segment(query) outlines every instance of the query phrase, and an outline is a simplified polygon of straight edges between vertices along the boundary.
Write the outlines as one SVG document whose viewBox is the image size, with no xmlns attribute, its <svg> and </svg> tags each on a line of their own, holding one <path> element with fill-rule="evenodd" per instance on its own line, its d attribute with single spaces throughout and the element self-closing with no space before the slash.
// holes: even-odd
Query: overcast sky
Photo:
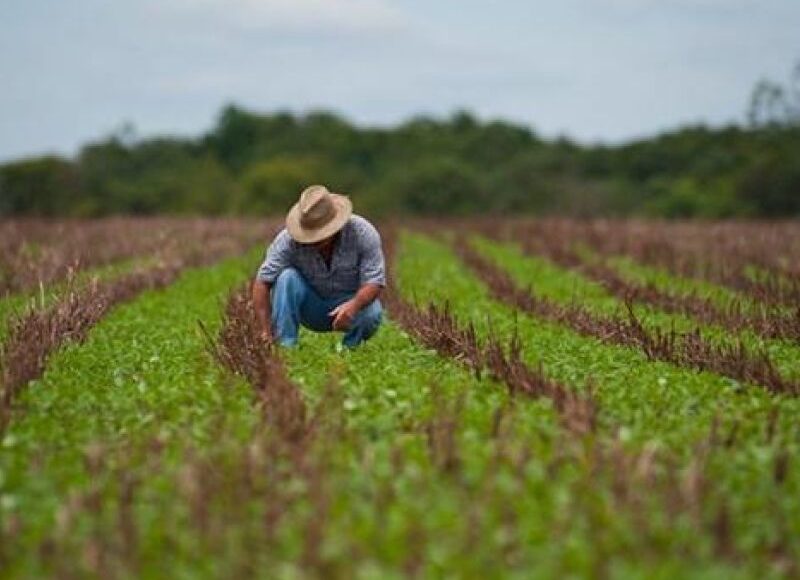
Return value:
<svg viewBox="0 0 800 580">
<path fill-rule="evenodd" d="M 528 124 L 545 137 L 565 134 L 585 142 L 616 142 L 699 121 L 715 124 L 742 120 L 753 84 L 763 76 L 783 81 L 800 55 L 800 0 L 559 0 L 554 2 L 449 0 L 0 0 L 0 160 L 47 152 L 74 154 L 82 143 L 105 136 L 128 120 L 142 137 L 164 133 L 195 136 L 210 128 L 224 103 L 233 102 L 257 111 L 331 109 L 359 123 L 389 125 L 421 113 L 443 115 L 464 107 L 484 118 L 499 117 Z"/>
</svg>

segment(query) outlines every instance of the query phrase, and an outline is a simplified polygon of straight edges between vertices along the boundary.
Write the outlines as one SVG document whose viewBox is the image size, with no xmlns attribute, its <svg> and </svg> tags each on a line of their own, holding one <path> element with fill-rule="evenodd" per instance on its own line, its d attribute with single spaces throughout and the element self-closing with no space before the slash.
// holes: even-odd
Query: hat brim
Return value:
<svg viewBox="0 0 800 580">
<path fill-rule="evenodd" d="M 338 194 L 330 193 L 336 212 L 335 216 L 328 222 L 319 228 L 311 229 L 303 228 L 300 223 L 300 219 L 301 213 L 299 203 L 295 203 L 289 211 L 286 218 L 286 227 L 291 237 L 299 243 L 305 244 L 318 242 L 333 235 L 340 230 L 352 215 L 352 203 L 347 196 Z"/>
</svg>

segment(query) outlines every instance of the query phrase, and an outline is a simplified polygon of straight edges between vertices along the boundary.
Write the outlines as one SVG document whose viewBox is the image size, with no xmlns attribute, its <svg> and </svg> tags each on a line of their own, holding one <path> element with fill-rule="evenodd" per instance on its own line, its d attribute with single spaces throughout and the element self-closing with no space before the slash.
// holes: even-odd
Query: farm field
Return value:
<svg viewBox="0 0 800 580">
<path fill-rule="evenodd" d="M 385 322 L 372 340 L 352 351 L 339 348 L 340 335 L 304 332 L 298 349 L 280 350 L 258 338 L 246 288 L 280 220 L 124 219 L 87 221 L 0 221 L 0 577 L 194 578 L 198 577 L 337 578 L 450 577 L 797 578 L 800 566 L 800 222 L 671 222 L 541 219 L 427 220 L 379 225 L 389 268 Z"/>
</svg>

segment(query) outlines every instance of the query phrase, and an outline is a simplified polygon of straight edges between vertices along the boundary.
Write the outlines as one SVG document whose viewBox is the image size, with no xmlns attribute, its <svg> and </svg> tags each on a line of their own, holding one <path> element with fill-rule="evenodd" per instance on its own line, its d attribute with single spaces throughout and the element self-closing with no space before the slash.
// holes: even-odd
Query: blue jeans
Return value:
<svg viewBox="0 0 800 580">
<path fill-rule="evenodd" d="M 322 332 L 332 331 L 332 317 L 327 314 L 342 303 L 352 298 L 352 294 L 331 298 L 321 298 L 295 268 L 286 268 L 279 275 L 272 289 L 272 325 L 273 335 L 282 346 L 295 346 L 298 341 L 299 324 L 315 331 Z M 382 307 L 377 299 L 358 312 L 346 332 L 342 342 L 347 347 L 355 347 L 372 336 L 380 324 L 382 317 Z"/>
</svg>

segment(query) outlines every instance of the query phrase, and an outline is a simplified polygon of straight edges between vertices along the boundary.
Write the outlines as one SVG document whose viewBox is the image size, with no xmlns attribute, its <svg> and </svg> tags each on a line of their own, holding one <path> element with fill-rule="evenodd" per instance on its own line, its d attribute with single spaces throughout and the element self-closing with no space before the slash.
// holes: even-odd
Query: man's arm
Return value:
<svg viewBox="0 0 800 580">
<path fill-rule="evenodd" d="M 261 337 L 268 340 L 272 340 L 271 325 L 271 312 L 270 293 L 271 283 L 255 279 L 252 285 L 252 298 L 256 319 Z"/>
<path fill-rule="evenodd" d="M 355 295 L 352 300 L 355 304 L 357 311 L 359 311 L 370 304 L 379 296 L 383 289 L 383 287 L 376 284 L 368 283 L 361 286 Z"/>
<path fill-rule="evenodd" d="M 348 328 L 359 311 L 368 305 L 379 296 L 383 288 L 379 284 L 366 283 L 361 286 L 353 298 L 341 304 L 328 314 L 333 317 L 332 326 L 334 330 L 344 330 Z"/>
<path fill-rule="evenodd" d="M 262 338 L 271 338 L 271 315 L 270 290 L 281 271 L 290 265 L 291 257 L 290 237 L 284 228 L 275 238 L 267 250 L 264 261 L 259 268 L 251 289 L 252 301 L 259 330 Z"/>
<path fill-rule="evenodd" d="M 354 318 L 361 309 L 367 306 L 379 296 L 385 284 L 385 266 L 380 235 L 375 227 L 365 220 L 360 222 L 360 287 L 353 298 L 339 306 L 329 314 L 334 317 L 332 324 L 334 330 L 343 330 L 348 328 Z"/>
</svg>

